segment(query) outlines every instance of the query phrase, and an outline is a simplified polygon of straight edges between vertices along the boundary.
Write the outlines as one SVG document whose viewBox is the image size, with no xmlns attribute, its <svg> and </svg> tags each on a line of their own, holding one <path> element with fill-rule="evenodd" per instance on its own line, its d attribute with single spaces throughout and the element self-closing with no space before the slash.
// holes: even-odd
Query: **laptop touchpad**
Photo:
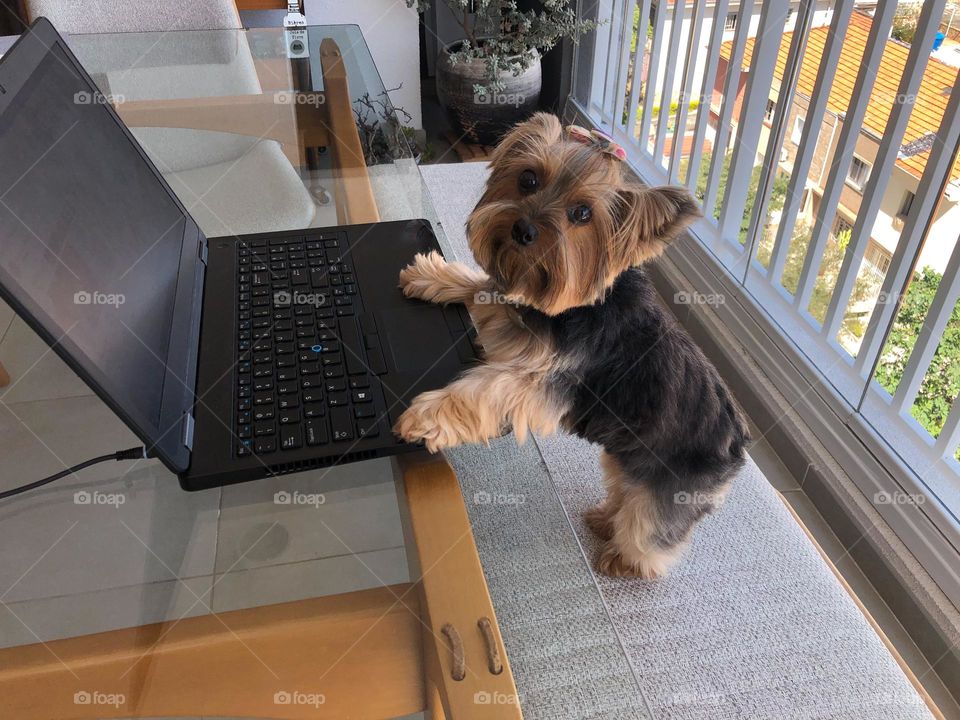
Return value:
<svg viewBox="0 0 960 720">
<path fill-rule="evenodd" d="M 445 360 L 459 362 L 454 346 L 454 339 L 445 321 L 442 310 L 438 307 L 422 305 L 414 305 L 385 310 L 376 314 L 381 336 L 384 351 L 392 355 L 395 367 L 401 372 L 416 370 L 423 371 L 432 366 L 439 367 L 443 365 Z"/>
</svg>

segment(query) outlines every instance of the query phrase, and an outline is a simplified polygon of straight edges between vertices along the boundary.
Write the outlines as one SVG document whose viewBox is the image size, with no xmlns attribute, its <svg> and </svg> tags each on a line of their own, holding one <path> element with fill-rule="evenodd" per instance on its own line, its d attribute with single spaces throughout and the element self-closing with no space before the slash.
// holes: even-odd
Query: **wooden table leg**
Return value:
<svg viewBox="0 0 960 720">
<path fill-rule="evenodd" d="M 518 720 L 522 717 L 517 690 L 499 631 L 458 481 L 451 467 L 443 458 L 421 454 L 401 456 L 402 480 L 401 496 L 405 501 L 405 520 L 416 552 L 412 578 L 421 588 L 421 615 L 427 627 L 424 633 L 424 667 L 427 673 L 426 704 L 435 717 L 448 720 L 475 719 Z M 458 656 L 462 657 L 462 676 L 458 671 Z M 485 618 L 488 622 L 486 633 L 480 624 Z"/>
</svg>

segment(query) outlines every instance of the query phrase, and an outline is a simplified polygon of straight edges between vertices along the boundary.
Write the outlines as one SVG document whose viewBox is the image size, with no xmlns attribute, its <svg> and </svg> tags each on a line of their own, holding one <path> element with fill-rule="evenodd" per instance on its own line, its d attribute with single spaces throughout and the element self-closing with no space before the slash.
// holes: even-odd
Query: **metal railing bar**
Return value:
<svg viewBox="0 0 960 720">
<path fill-rule="evenodd" d="M 649 19 L 651 0 L 639 0 L 640 12 L 637 31 L 638 35 L 634 56 L 634 69 L 631 89 L 629 110 L 626 131 L 631 143 L 639 146 L 639 140 L 635 133 L 639 103 L 639 93 L 644 81 L 643 74 L 643 66 L 646 55 L 646 35 Z"/>
<path fill-rule="evenodd" d="M 762 224 L 766 216 L 772 189 L 779 167 L 779 150 L 783 145 L 789 118 L 807 44 L 808 33 L 815 13 L 816 0 L 801 0 L 800 6 L 785 64 L 785 75 L 782 79 L 777 98 L 777 102 L 768 143 L 765 161 L 762 165 L 754 205 L 752 209 L 747 234 L 750 246 L 744 257 L 744 273 L 740 284 L 746 284 L 750 264 L 756 256 L 763 230 Z"/>
<path fill-rule="evenodd" d="M 738 86 L 744 52 L 749 33 L 749 28 L 754 2 L 750 1 L 741 3 L 739 16 L 741 20 L 737 25 L 734 36 L 733 46 L 724 82 L 722 107 L 716 130 L 709 175 L 705 191 L 703 210 L 706 219 L 712 219 L 719 186 L 719 181 L 726 154 L 726 148 L 734 106 L 736 102 L 736 87 Z"/>
<path fill-rule="evenodd" d="M 706 0 L 696 0 L 691 17 L 684 68 L 681 81 L 681 91 L 676 114 L 668 175 L 670 184 L 679 182 L 679 164 L 683 155 L 683 147 L 688 119 L 689 106 L 692 101 L 691 93 L 696 69 L 696 63 L 703 26 L 706 4 Z"/>
<path fill-rule="evenodd" d="M 718 66 L 724 28 L 724 22 L 729 6 L 729 0 L 719 0 L 715 3 L 708 49 L 708 58 L 701 84 L 697 117 L 686 177 L 683 183 L 695 194 L 702 158 L 702 150 L 709 119 L 712 94 Z"/>
<path fill-rule="evenodd" d="M 663 39 L 666 12 L 665 3 L 660 0 L 656 9 L 650 57 L 648 64 L 648 72 L 639 140 L 640 146 L 645 153 L 649 153 L 649 136 L 653 111 L 653 106 L 656 97 L 657 75 L 664 38 Z"/>
<path fill-rule="evenodd" d="M 938 31 L 946 0 L 928 0 L 923 5 L 902 77 L 883 134 L 878 153 L 874 160 L 873 169 L 854 224 L 851 241 L 845 252 L 837 282 L 830 300 L 823 324 L 823 335 L 833 338 L 837 335 L 865 253 L 869 243 L 876 218 L 897 158 L 902 140 L 913 109 L 913 102 L 905 102 L 909 98 L 915 98 L 924 75 L 935 35 Z"/>
<path fill-rule="evenodd" d="M 630 61 L 630 42 L 632 38 L 633 22 L 632 11 L 635 6 L 635 0 L 624 0 L 620 34 L 621 51 L 617 70 L 616 91 L 613 114 L 611 125 L 622 127 L 621 119 L 623 115 L 626 91 L 626 86 Z"/>
<path fill-rule="evenodd" d="M 817 145 L 833 81 L 837 70 L 846 32 L 854 6 L 854 0 L 838 0 L 834 11 L 804 122 L 804 128 L 795 158 L 768 270 L 768 281 L 778 285 L 782 276 L 801 202 Z"/>
<path fill-rule="evenodd" d="M 660 110 L 653 154 L 656 162 L 663 165 L 663 154 L 665 143 L 671 103 L 682 34 L 685 3 L 680 0 L 675 0 L 673 9 L 671 29 L 663 81 L 660 97 Z"/>
<path fill-rule="evenodd" d="M 954 248 L 917 338 L 899 383 L 893 397 L 893 406 L 899 412 L 906 411 L 913 403 L 948 322 L 960 293 L 960 237 Z"/>
<path fill-rule="evenodd" d="M 802 267 L 794 302 L 797 308 L 808 308 L 832 226 L 834 216 L 862 127 L 863 121 L 885 48 L 897 3 L 879 3 L 873 19 L 866 47 L 847 111 L 844 118 L 832 164 Z"/>
<path fill-rule="evenodd" d="M 854 363 L 854 368 L 865 380 L 873 377 L 882 351 L 919 262 L 924 242 L 937 218 L 937 210 L 950 179 L 953 166 L 960 151 L 960 74 L 958 74 L 937 133 L 937 138 L 920 180 L 914 200 L 905 222 L 889 268 L 884 276 L 879 296 L 883 301 L 878 303 L 872 314 Z"/>
<path fill-rule="evenodd" d="M 762 4 L 757 36 L 754 41 L 752 57 L 737 129 L 737 138 L 731 159 L 719 221 L 721 237 L 739 242 L 739 232 L 760 139 L 766 105 L 769 98 L 790 0 L 768 0 Z M 771 159 L 765 159 L 764 165 L 768 164 Z"/>
</svg>

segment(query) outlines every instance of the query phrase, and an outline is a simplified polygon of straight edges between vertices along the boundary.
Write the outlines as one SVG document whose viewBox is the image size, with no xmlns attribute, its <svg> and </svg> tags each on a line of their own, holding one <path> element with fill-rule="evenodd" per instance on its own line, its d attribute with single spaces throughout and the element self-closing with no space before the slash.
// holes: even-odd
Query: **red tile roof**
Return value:
<svg viewBox="0 0 960 720">
<path fill-rule="evenodd" d="M 927 63 L 900 147 L 914 143 L 930 133 L 937 133 L 959 70 L 931 57 Z M 897 98 L 899 84 L 906 64 L 910 46 L 888 38 L 867 108 L 863 126 L 877 136 L 882 138 L 888 117 Z M 847 111 L 872 24 L 872 17 L 854 11 L 845 37 L 838 66 L 828 100 L 828 109 L 837 115 Z M 824 26 L 810 30 L 797 85 L 797 92 L 807 97 L 812 95 L 829 28 Z M 919 178 L 929 157 L 928 149 L 896 161 L 899 166 Z M 774 76 L 782 81 L 793 32 L 783 33 Z M 745 69 L 749 68 L 752 57 L 754 38 L 747 38 L 743 63 Z M 729 61 L 732 47 L 731 41 L 721 45 L 721 57 Z M 951 180 L 960 180 L 960 158 L 951 172 Z M 925 143 L 917 143 L 915 148 L 922 148 Z"/>
</svg>

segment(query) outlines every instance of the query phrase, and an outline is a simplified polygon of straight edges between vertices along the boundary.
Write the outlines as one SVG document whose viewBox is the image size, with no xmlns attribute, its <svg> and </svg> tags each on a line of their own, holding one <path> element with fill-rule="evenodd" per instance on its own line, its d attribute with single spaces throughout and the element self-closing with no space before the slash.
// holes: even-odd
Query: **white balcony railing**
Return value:
<svg viewBox="0 0 960 720">
<path fill-rule="evenodd" d="M 626 148 L 632 168 L 649 184 L 685 184 L 699 199 L 705 216 L 691 230 L 726 277 L 768 321 L 775 337 L 814 386 L 820 385 L 840 427 L 849 428 L 892 477 L 892 486 L 872 478 L 862 487 L 903 494 L 909 507 L 880 508 L 886 517 L 906 518 L 920 538 L 931 522 L 955 552 L 960 546 L 960 402 L 956 402 L 960 384 L 960 196 L 960 74 L 930 55 L 946 1 L 927 0 L 903 20 L 896 2 L 859 4 L 853 0 L 687 0 L 581 0 L 580 15 L 605 22 L 577 48 L 571 99 L 577 114 L 608 132 Z M 867 253 L 872 241 L 893 258 L 882 270 Z M 890 35 L 906 21 L 913 33 L 904 43 Z M 733 32 L 723 26 L 730 11 L 739 17 Z M 914 195 L 904 217 L 902 207 L 909 192 Z M 960 591 L 960 580 L 954 572 L 948 581 Z"/>
</svg>

